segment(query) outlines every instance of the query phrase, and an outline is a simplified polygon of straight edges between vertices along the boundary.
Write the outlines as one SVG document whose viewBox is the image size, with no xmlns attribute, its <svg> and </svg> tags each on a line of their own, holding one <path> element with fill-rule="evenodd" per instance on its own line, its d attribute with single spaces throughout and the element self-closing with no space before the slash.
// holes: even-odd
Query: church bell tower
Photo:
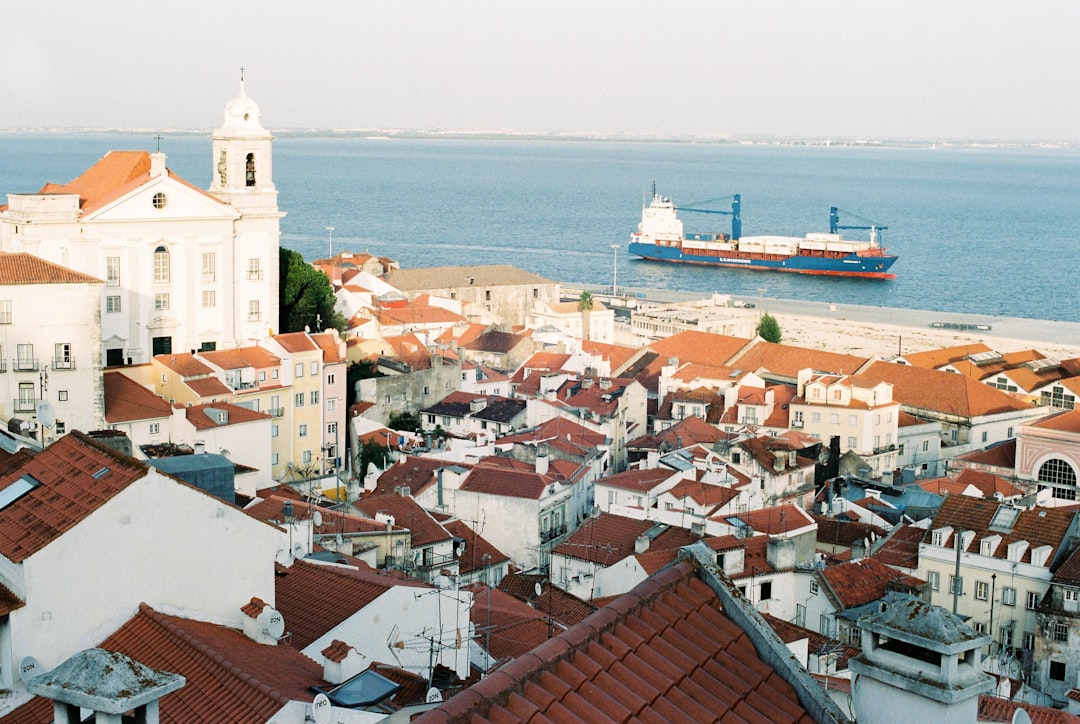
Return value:
<svg viewBox="0 0 1080 724">
<path fill-rule="evenodd" d="M 226 104 L 223 126 L 212 134 L 212 152 L 213 168 L 210 192 L 242 213 L 248 214 L 277 213 L 277 193 L 273 181 L 272 134 L 261 126 L 258 106 L 245 92 L 242 72 L 239 94 Z"/>
</svg>

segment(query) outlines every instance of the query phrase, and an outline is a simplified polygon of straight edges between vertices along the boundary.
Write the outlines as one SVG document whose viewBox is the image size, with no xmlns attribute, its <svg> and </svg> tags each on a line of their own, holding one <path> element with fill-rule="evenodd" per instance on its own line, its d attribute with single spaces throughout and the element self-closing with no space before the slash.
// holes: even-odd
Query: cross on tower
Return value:
<svg viewBox="0 0 1080 724">
<path fill-rule="evenodd" d="M 163 138 L 160 134 L 158 134 L 154 136 L 154 138 L 157 142 L 156 152 L 160 153 L 160 143 Z"/>
<path fill-rule="evenodd" d="M 244 82 L 244 73 L 245 69 L 242 65 L 240 68 L 240 78 L 241 82 Z"/>
</svg>

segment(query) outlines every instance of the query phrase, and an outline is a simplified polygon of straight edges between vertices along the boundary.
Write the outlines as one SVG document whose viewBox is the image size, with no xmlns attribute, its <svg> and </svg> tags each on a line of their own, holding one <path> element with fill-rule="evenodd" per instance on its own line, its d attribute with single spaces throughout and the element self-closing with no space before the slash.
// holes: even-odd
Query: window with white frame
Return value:
<svg viewBox="0 0 1080 724">
<path fill-rule="evenodd" d="M 248 281 L 261 281 L 263 277 L 263 273 L 261 267 L 260 259 L 256 258 L 249 258 L 247 276 Z"/>
<path fill-rule="evenodd" d="M 168 310 L 170 301 L 168 293 L 155 293 L 154 298 L 154 306 L 155 310 Z"/>
<path fill-rule="evenodd" d="M 312 361 L 310 364 L 310 374 L 313 376 L 317 376 L 319 373 L 319 363 L 316 361 Z"/>
<path fill-rule="evenodd" d="M 983 581 L 976 581 L 975 598 L 979 600 L 988 600 L 988 592 L 989 586 L 987 582 Z"/>
<path fill-rule="evenodd" d="M 300 424 L 298 428 L 298 437 L 307 437 L 308 433 L 308 424 Z"/>
<path fill-rule="evenodd" d="M 213 290 L 206 290 L 201 292 L 202 302 L 202 308 L 212 308 L 216 306 L 216 292 Z"/>
<path fill-rule="evenodd" d="M 1064 623 L 1055 623 L 1051 632 L 1051 637 L 1054 642 L 1068 642 L 1068 625 Z"/>
<path fill-rule="evenodd" d="M 949 593 L 961 595 L 963 594 L 963 576 L 950 575 L 950 582 Z"/>
<path fill-rule="evenodd" d="M 303 407 L 305 403 L 305 396 L 303 392 L 298 392 L 300 393 L 295 393 L 294 403 L 294 407 Z"/>
<path fill-rule="evenodd" d="M 310 464 L 312 461 L 312 452 L 309 450 L 304 450 L 302 453 L 302 464 Z"/>
<path fill-rule="evenodd" d="M 811 595 L 818 595 L 819 591 L 819 586 L 818 581 L 812 580 L 809 587 Z"/>
<path fill-rule="evenodd" d="M 202 266 L 202 281 L 205 283 L 214 282 L 216 279 L 216 254 L 212 252 L 203 252 L 201 256 Z"/>
<path fill-rule="evenodd" d="M 260 300 L 249 300 L 248 305 L 248 321 L 259 321 L 261 317 L 260 304 Z"/>
<path fill-rule="evenodd" d="M 106 258 L 106 285 L 110 287 L 116 287 L 120 285 L 120 256 L 110 256 Z"/>
<path fill-rule="evenodd" d="M 337 422 L 332 422 L 327 424 L 327 433 L 332 435 L 337 433 Z"/>
<path fill-rule="evenodd" d="M 327 398 L 327 411 L 332 412 L 336 410 L 336 398 Z"/>
<path fill-rule="evenodd" d="M 1040 595 L 1036 592 L 1028 591 L 1026 594 L 1026 610 L 1036 610 L 1038 607 L 1040 599 Z"/>
<path fill-rule="evenodd" d="M 1002 604 L 1006 606 L 1016 606 L 1016 589 L 1012 587 L 1004 587 L 1002 590 Z"/>
<path fill-rule="evenodd" d="M 12 300 L 8 299 L 0 299 L 0 324 L 13 324 L 12 305 Z"/>
<path fill-rule="evenodd" d="M 275 438 L 279 436 L 280 432 L 279 425 L 275 424 L 271 426 L 271 436 Z"/>
<path fill-rule="evenodd" d="M 295 377 L 302 377 L 304 374 L 304 367 L 303 363 L 296 363 L 295 368 Z"/>
<path fill-rule="evenodd" d="M 165 283 L 170 281 L 171 275 L 171 267 L 169 251 L 163 246 L 158 246 L 155 250 L 153 256 L 153 281 L 157 283 Z"/>
<path fill-rule="evenodd" d="M 121 297 L 118 295 L 110 295 L 106 297 L 106 313 L 117 313 L 121 312 Z"/>
<path fill-rule="evenodd" d="M 155 422 L 149 424 L 149 434 L 158 434 L 160 431 L 160 424 Z"/>
<path fill-rule="evenodd" d="M 319 402 L 319 391 L 311 391 L 309 397 L 309 404 L 313 405 L 317 405 Z"/>
<path fill-rule="evenodd" d="M 271 456 L 271 461 L 273 466 L 277 466 L 279 463 L 279 453 L 275 452 L 273 452 Z"/>
<path fill-rule="evenodd" d="M 331 373 L 332 374 L 327 374 L 327 385 L 333 385 L 335 381 L 335 375 Z"/>
</svg>

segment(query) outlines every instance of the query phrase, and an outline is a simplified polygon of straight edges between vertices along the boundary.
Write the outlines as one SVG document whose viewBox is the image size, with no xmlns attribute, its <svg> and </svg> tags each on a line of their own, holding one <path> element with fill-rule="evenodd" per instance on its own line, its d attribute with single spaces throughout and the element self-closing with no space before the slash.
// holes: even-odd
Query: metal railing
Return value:
<svg viewBox="0 0 1080 724">
<path fill-rule="evenodd" d="M 277 407 L 275 408 L 271 408 L 267 410 L 267 414 L 275 418 L 279 418 L 284 416 L 285 410 L 283 407 Z"/>
<path fill-rule="evenodd" d="M 247 280 L 252 281 L 263 281 L 263 270 L 247 270 Z"/>
<path fill-rule="evenodd" d="M 76 368 L 75 361 L 73 356 L 69 356 L 65 358 L 53 358 L 52 365 L 52 369 L 57 370 L 73 370 Z"/>
<path fill-rule="evenodd" d="M 22 371 L 35 372 L 39 371 L 39 361 L 35 358 L 12 358 L 12 371 Z"/>
<path fill-rule="evenodd" d="M 15 398 L 13 401 L 13 409 L 17 412 L 35 412 L 37 408 L 37 400 L 24 398 Z"/>
<path fill-rule="evenodd" d="M 567 529 L 566 523 L 561 525 L 552 527 L 545 531 L 541 531 L 540 538 L 541 543 L 546 543 L 566 533 Z"/>
</svg>

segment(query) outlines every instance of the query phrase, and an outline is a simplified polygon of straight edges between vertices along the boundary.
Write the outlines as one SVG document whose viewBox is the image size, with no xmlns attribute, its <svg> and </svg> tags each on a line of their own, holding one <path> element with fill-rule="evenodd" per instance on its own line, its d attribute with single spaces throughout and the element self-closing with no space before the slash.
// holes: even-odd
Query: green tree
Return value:
<svg viewBox="0 0 1080 724">
<path fill-rule="evenodd" d="M 767 342 L 780 343 L 782 339 L 782 332 L 778 322 L 770 313 L 763 313 L 756 329 L 756 334 Z"/>
<path fill-rule="evenodd" d="M 590 332 L 591 312 L 594 307 L 594 301 L 593 296 L 590 291 L 584 290 L 581 294 L 578 301 L 579 310 L 582 310 L 582 339 L 586 341 L 590 339 Z"/>
<path fill-rule="evenodd" d="M 304 331 L 305 327 L 313 331 L 320 331 L 332 327 L 344 332 L 346 319 L 335 310 L 335 299 L 333 287 L 328 277 L 321 271 L 306 263 L 300 253 L 281 247 L 279 255 L 279 332 Z"/>
<path fill-rule="evenodd" d="M 369 464 L 373 463 L 380 469 L 385 469 L 389 459 L 389 448 L 373 440 L 370 440 L 362 444 L 359 457 L 359 475 L 361 478 L 367 474 Z"/>
<path fill-rule="evenodd" d="M 406 412 L 392 414 L 389 419 L 387 425 L 390 429 L 400 431 L 406 431 L 415 433 L 419 433 L 421 430 L 420 418 L 417 414 Z"/>
</svg>

